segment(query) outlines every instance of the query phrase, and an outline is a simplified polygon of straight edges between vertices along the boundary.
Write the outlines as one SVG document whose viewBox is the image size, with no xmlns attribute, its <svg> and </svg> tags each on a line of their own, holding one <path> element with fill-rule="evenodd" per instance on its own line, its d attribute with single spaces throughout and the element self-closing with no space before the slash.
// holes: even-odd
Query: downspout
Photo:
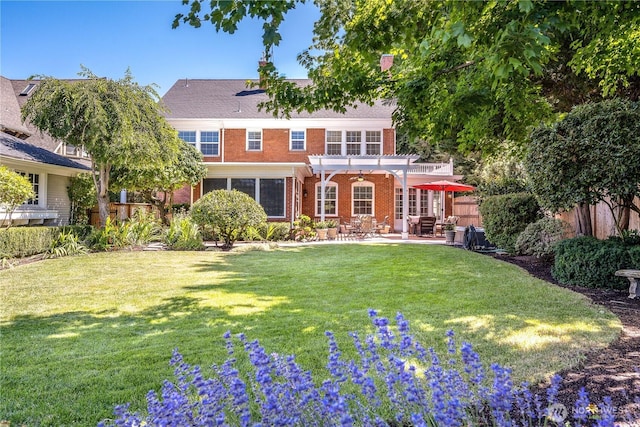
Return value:
<svg viewBox="0 0 640 427">
<path fill-rule="evenodd" d="M 320 214 L 321 214 L 320 219 L 323 223 L 325 220 L 325 193 L 326 189 L 325 172 L 324 167 L 321 172 L 321 209 Z"/>
<path fill-rule="evenodd" d="M 296 201 L 296 185 L 297 187 L 296 173 L 295 168 L 292 168 L 292 172 L 291 195 L 291 206 L 290 223 L 290 227 L 293 228 L 293 222 L 295 217 Z"/>
</svg>

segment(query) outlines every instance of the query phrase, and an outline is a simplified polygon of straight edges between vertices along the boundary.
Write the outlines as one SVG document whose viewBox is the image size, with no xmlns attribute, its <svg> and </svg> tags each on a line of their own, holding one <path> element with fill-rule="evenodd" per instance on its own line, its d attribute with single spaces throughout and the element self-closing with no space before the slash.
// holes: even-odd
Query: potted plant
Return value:
<svg viewBox="0 0 640 427">
<path fill-rule="evenodd" d="M 319 240 L 327 240 L 328 232 L 328 226 L 326 222 L 324 221 L 320 221 L 315 223 L 315 227 L 318 239 Z"/>
<path fill-rule="evenodd" d="M 294 221 L 293 238 L 297 241 L 307 241 L 313 239 L 315 236 L 315 231 L 313 230 L 314 224 L 310 217 L 305 215 L 301 215 Z"/>
<path fill-rule="evenodd" d="M 456 230 L 455 232 L 455 224 L 451 223 L 447 223 L 444 225 L 446 244 L 454 244 Z"/>
<path fill-rule="evenodd" d="M 327 236 L 328 238 L 333 240 L 337 238 L 338 225 L 337 221 L 333 220 L 327 220 L 325 222 L 327 226 L 328 231 Z"/>
</svg>

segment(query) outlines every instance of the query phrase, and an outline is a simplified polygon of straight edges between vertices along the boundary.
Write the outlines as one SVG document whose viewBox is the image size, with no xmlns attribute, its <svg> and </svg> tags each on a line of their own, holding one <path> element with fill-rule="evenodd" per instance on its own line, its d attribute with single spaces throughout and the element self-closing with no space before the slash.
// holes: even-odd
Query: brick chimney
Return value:
<svg viewBox="0 0 640 427">
<path fill-rule="evenodd" d="M 263 89 L 262 90 L 266 89 L 266 82 L 264 78 L 264 73 L 263 68 L 267 66 L 268 62 L 265 56 L 264 56 L 259 60 L 258 64 L 259 66 L 258 70 L 259 76 L 259 89 Z"/>
<path fill-rule="evenodd" d="M 390 69 L 393 65 L 394 57 L 394 55 L 390 54 L 382 54 L 380 60 L 380 67 L 381 71 L 386 71 Z"/>
</svg>

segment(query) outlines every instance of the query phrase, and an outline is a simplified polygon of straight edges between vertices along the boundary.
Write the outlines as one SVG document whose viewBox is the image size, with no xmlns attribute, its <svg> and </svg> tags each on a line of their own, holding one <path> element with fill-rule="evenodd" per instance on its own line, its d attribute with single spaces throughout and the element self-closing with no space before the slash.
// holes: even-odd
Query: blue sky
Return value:
<svg viewBox="0 0 640 427">
<path fill-rule="evenodd" d="M 82 63 L 97 75 L 117 79 L 129 68 L 137 82 L 144 85 L 154 83 L 159 85 L 158 92 L 161 96 L 180 78 L 256 78 L 258 61 L 263 51 L 261 40 L 261 21 L 243 21 L 235 35 L 215 32 L 213 25 L 205 23 L 199 30 L 183 24 L 174 31 L 171 27 L 174 15 L 189 10 L 178 0 L 148 1 L 10 1 L 0 0 L 0 74 L 10 79 L 23 79 L 39 74 L 62 78 L 76 78 Z M 290 12 L 282 26 L 283 42 L 274 52 L 274 63 L 289 78 L 305 78 L 307 73 L 296 61 L 297 55 L 311 44 L 312 26 L 320 14 L 312 4 L 305 4 Z"/>
</svg>

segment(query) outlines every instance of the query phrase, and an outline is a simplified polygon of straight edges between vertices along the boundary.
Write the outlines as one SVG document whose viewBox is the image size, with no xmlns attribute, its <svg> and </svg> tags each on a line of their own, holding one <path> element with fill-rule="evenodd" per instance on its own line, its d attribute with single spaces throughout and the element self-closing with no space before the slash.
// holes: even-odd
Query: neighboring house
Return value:
<svg viewBox="0 0 640 427">
<path fill-rule="evenodd" d="M 343 223 L 360 214 L 371 214 L 380 222 L 387 216 L 396 231 L 403 231 L 406 237 L 408 215 L 441 215 L 441 193 L 411 188 L 415 184 L 444 179 L 460 179 L 453 175 L 453 163 L 424 164 L 416 163 L 418 156 L 396 154 L 396 136 L 391 117 L 393 106 L 379 102 L 372 106 L 361 105 L 341 113 L 326 110 L 310 114 L 306 113 L 292 114 L 290 119 L 280 119 L 258 109 L 258 104 L 268 99 L 263 90 L 247 87 L 246 80 L 185 80 L 178 80 L 162 99 L 168 108 L 167 119 L 183 140 L 194 145 L 202 154 L 209 173 L 192 191 L 185 202 L 194 202 L 207 192 L 216 189 L 237 189 L 250 195 L 264 207 L 270 221 L 292 221 L 301 214 L 320 219 L 335 219 Z M 445 216 L 451 213 L 450 200 L 446 205 Z M 308 84 L 308 80 L 295 80 L 300 85 Z"/>
<path fill-rule="evenodd" d="M 69 223 L 70 209 L 70 201 L 67 193 L 70 177 L 89 170 L 86 157 L 80 150 L 67 146 L 39 131 L 29 123 L 22 124 L 20 109 L 34 90 L 37 90 L 38 81 L 12 80 L 0 76 L 0 164 L 22 174 L 31 181 L 36 196 L 15 210 L 10 218 L 13 225 L 65 225 Z M 0 225 L 6 224 L 9 219 L 7 214 L 0 206 Z"/>
</svg>

